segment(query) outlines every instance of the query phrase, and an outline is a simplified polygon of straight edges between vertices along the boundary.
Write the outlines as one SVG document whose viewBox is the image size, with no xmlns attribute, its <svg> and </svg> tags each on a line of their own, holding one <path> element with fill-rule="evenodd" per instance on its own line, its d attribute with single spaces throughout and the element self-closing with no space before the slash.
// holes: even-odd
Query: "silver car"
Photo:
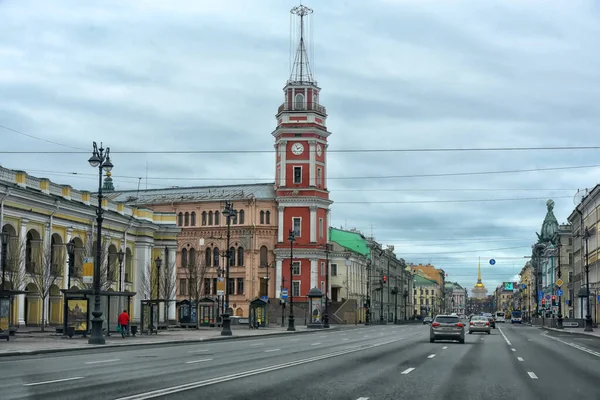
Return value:
<svg viewBox="0 0 600 400">
<path fill-rule="evenodd" d="M 491 334 L 491 330 L 490 323 L 487 317 L 483 316 L 473 316 L 469 323 L 469 334 L 472 334 L 474 332 L 481 332 Z"/>
<path fill-rule="evenodd" d="M 465 332 L 464 325 L 458 316 L 446 315 L 438 315 L 433 320 L 430 327 L 430 344 L 438 340 L 457 340 L 461 344 L 465 342 Z"/>
</svg>

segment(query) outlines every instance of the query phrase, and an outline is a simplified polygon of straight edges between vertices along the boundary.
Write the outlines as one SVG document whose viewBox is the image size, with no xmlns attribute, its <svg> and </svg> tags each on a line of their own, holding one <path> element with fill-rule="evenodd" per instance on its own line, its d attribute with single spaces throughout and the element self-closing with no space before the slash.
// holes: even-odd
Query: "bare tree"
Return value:
<svg viewBox="0 0 600 400">
<path fill-rule="evenodd" d="M 150 300 L 156 292 L 156 275 L 153 270 L 152 263 L 149 262 L 145 264 L 144 268 L 141 272 L 140 287 L 140 295 L 146 300 Z"/>
<path fill-rule="evenodd" d="M 57 245 L 53 246 L 49 244 L 45 246 L 39 255 L 39 262 L 33 262 L 31 273 L 32 282 L 36 287 L 42 303 L 42 309 L 41 330 L 44 331 L 46 322 L 45 314 L 46 308 L 46 300 L 50 294 L 50 290 L 58 278 L 62 276 L 63 268 L 65 264 L 65 247 Z"/>
<path fill-rule="evenodd" d="M 11 237 L 9 243 L 6 256 L 7 257 L 6 264 L 6 278 L 7 286 L 14 290 L 24 290 L 26 285 L 27 277 L 25 269 L 20 266 L 25 263 L 26 247 L 26 242 L 24 241 L 19 242 L 18 237 Z"/>
<path fill-rule="evenodd" d="M 195 256 L 188 259 L 186 264 L 181 268 L 185 274 L 188 287 L 188 291 L 190 306 L 194 303 L 197 305 L 198 301 L 210 293 L 205 293 L 205 287 L 204 282 L 208 269 L 205 263 L 202 252 L 194 252 Z M 199 318 L 197 318 L 196 324 L 199 325 Z"/>
<path fill-rule="evenodd" d="M 75 256 L 76 258 L 74 276 L 72 277 L 83 290 L 93 290 L 93 283 L 83 283 L 83 271 L 81 270 L 83 266 L 83 259 L 87 257 L 93 258 L 94 265 L 96 261 L 96 236 L 92 235 L 90 239 L 86 241 L 85 245 L 81 251 L 76 252 Z M 100 290 L 106 290 L 116 281 L 118 266 L 113 265 L 109 266 L 109 256 L 108 249 L 110 245 L 110 239 L 108 236 L 104 236 L 101 241 L 101 253 L 100 276 Z"/>
<path fill-rule="evenodd" d="M 163 266 L 160 271 L 161 272 L 160 283 L 160 298 L 167 300 L 175 299 L 177 286 L 177 276 L 173 272 L 174 269 L 176 269 L 176 265 L 175 261 L 169 263 L 169 265 Z M 164 309 L 165 315 L 168 320 L 168 309 L 171 303 L 164 303 Z"/>
</svg>

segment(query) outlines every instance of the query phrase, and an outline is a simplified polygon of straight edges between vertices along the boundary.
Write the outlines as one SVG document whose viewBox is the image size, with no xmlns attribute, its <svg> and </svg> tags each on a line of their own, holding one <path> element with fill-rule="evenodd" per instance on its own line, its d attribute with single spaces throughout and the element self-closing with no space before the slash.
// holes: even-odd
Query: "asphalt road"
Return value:
<svg viewBox="0 0 600 400">
<path fill-rule="evenodd" d="M 74 352 L 0 359 L 0 395 L 1 399 L 172 399 L 318 399 L 322 400 L 437 399 L 529 399 L 600 398 L 599 390 L 595 386 L 600 377 L 600 339 L 546 331 L 527 326 L 499 324 L 490 335 L 478 334 L 466 335 L 466 343 L 448 342 L 428 343 L 428 326 L 418 325 L 396 326 L 375 326 L 337 331 L 325 331 L 312 334 L 172 346 L 156 346 L 144 348 L 112 349 L 94 353 Z"/>
</svg>

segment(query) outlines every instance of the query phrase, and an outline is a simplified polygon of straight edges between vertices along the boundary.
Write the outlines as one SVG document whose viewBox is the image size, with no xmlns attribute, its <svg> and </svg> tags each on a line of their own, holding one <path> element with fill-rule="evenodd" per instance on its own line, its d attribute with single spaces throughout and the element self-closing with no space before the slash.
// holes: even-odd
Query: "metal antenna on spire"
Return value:
<svg viewBox="0 0 600 400">
<path fill-rule="evenodd" d="M 291 70 L 290 83 L 301 84 L 315 84 L 311 70 L 305 41 L 305 17 L 313 13 L 313 10 L 301 4 L 291 9 L 290 14 L 300 17 L 299 32 L 299 39 L 294 62 Z"/>
</svg>

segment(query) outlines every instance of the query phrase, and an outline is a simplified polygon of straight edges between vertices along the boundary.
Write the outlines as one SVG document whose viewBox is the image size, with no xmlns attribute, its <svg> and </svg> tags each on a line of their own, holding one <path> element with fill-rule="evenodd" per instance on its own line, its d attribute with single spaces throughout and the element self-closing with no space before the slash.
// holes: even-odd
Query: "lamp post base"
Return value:
<svg viewBox="0 0 600 400">
<path fill-rule="evenodd" d="M 330 328 L 328 315 L 326 314 L 324 314 L 323 319 L 323 328 Z"/>
<path fill-rule="evenodd" d="M 223 317 L 222 322 L 222 327 L 221 336 L 232 336 L 231 323 L 230 317 L 229 313 L 223 313 L 222 316 Z"/>
<path fill-rule="evenodd" d="M 591 315 L 587 315 L 585 321 L 585 326 L 584 331 L 587 332 L 592 332 L 593 330 L 593 325 Z"/>
<path fill-rule="evenodd" d="M 101 311 L 95 311 L 91 313 L 94 317 L 92 320 L 92 329 L 90 338 L 88 339 L 88 343 L 91 344 L 100 345 L 105 344 L 105 339 L 102 333 L 102 328 L 103 320 L 101 319 L 102 313 Z"/>
<path fill-rule="evenodd" d="M 288 326 L 287 331 L 296 331 L 295 324 L 294 316 L 290 315 L 288 319 Z"/>
<path fill-rule="evenodd" d="M 561 314 L 559 314 L 557 318 L 557 329 L 564 329 L 563 322 L 563 318 Z"/>
</svg>

